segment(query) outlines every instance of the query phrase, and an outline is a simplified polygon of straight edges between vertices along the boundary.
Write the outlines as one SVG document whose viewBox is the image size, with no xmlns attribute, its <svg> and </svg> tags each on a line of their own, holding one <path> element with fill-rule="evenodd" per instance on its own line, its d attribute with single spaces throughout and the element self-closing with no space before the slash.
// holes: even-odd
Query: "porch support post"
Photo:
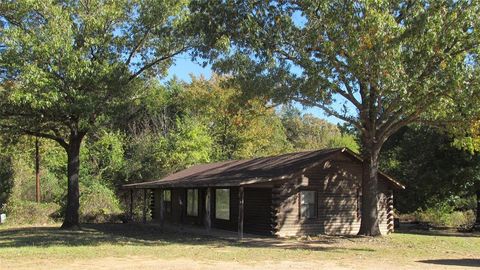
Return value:
<svg viewBox="0 0 480 270">
<path fill-rule="evenodd" d="M 211 228 L 211 189 L 209 186 L 206 190 L 205 197 L 205 211 L 204 222 L 207 232 L 210 232 Z"/>
<path fill-rule="evenodd" d="M 186 212 L 186 205 L 185 205 L 187 200 L 186 198 L 187 194 L 187 190 L 185 188 L 179 189 L 183 192 L 180 193 L 183 195 L 179 196 L 179 203 L 181 212 L 180 215 L 180 230 L 182 230 L 184 229 L 184 225 Z"/>
<path fill-rule="evenodd" d="M 143 197 L 143 223 L 146 223 L 147 219 L 147 189 L 143 189 L 144 192 Z"/>
<path fill-rule="evenodd" d="M 163 232 L 164 227 L 165 211 L 164 213 L 165 208 L 164 203 L 164 189 L 160 189 L 159 192 L 159 204 L 158 204 L 160 209 L 159 210 L 159 216 L 161 231 Z"/>
<path fill-rule="evenodd" d="M 243 239 L 244 212 L 244 190 L 243 186 L 239 186 L 239 204 L 238 223 L 238 235 L 239 239 Z"/>
<path fill-rule="evenodd" d="M 133 191 L 134 193 L 133 189 L 130 189 L 130 203 L 129 208 L 130 206 L 129 212 L 130 220 L 133 221 Z"/>
</svg>

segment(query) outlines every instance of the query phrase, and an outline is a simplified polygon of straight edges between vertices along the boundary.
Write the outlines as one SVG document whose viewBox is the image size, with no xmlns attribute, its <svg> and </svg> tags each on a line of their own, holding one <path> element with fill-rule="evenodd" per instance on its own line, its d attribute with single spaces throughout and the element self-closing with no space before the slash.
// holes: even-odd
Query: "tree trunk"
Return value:
<svg viewBox="0 0 480 270">
<path fill-rule="evenodd" d="M 476 192 L 477 206 L 476 212 L 476 216 L 475 229 L 480 231 L 480 188 L 478 188 Z"/>
<path fill-rule="evenodd" d="M 371 236 L 380 236 L 381 234 L 379 227 L 378 214 L 378 170 L 379 164 L 378 160 L 380 151 L 378 147 L 375 147 L 370 144 L 364 144 L 364 148 L 362 156 L 363 158 L 363 169 L 362 192 L 361 215 L 361 223 L 358 235 Z"/>
<path fill-rule="evenodd" d="M 80 148 L 83 137 L 83 135 L 76 131 L 72 131 L 69 139 L 69 143 L 67 149 L 68 162 L 67 169 L 68 182 L 67 203 L 65 213 L 64 221 L 61 227 L 63 229 L 79 229 L 79 180 L 80 158 Z"/>
<path fill-rule="evenodd" d="M 40 203 L 41 199 L 40 182 L 40 160 L 39 145 L 39 141 L 38 137 L 36 137 L 35 144 L 35 164 L 36 192 L 36 202 L 39 203 Z"/>
</svg>

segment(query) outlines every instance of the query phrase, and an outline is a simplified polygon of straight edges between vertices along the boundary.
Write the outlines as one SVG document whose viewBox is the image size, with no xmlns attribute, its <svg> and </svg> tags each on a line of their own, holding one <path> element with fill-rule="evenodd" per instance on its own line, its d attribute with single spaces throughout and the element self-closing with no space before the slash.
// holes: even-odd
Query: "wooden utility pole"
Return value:
<svg viewBox="0 0 480 270">
<path fill-rule="evenodd" d="M 36 138 L 35 143 L 35 165 L 36 185 L 36 202 L 39 203 L 40 203 L 41 199 L 40 180 L 40 160 L 39 145 L 39 141 L 38 137 L 34 137 Z"/>
</svg>

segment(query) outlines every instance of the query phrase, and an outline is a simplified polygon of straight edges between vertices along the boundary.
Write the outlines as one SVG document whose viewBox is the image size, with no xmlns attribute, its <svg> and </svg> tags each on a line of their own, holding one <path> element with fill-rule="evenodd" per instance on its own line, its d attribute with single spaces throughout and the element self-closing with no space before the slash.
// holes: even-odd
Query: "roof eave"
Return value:
<svg viewBox="0 0 480 270">
<path fill-rule="evenodd" d="M 160 183 L 163 181 L 147 182 L 143 183 L 127 184 L 122 186 L 122 188 L 127 189 L 141 189 L 164 188 L 177 188 L 200 187 L 224 187 L 241 186 L 254 184 L 261 183 L 267 183 L 280 180 L 288 179 L 300 174 L 298 172 L 290 174 L 287 174 L 275 177 L 258 177 L 242 179 L 230 179 L 225 181 L 213 183 L 191 183 L 187 182 L 178 184 L 177 181 L 165 181 L 165 183 Z"/>
</svg>

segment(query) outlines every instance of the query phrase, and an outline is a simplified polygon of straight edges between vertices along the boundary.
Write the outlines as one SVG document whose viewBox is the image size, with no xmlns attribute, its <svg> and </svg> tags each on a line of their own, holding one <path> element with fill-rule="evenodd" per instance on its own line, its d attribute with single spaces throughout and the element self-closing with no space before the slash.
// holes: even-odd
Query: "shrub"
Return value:
<svg viewBox="0 0 480 270">
<path fill-rule="evenodd" d="M 120 204 L 113 191 L 104 185 L 97 182 L 95 182 L 90 186 L 83 188 L 80 199 L 80 218 L 81 222 L 95 223 L 110 222 L 119 222 L 121 214 L 123 213 L 120 207 Z"/>
<path fill-rule="evenodd" d="M 4 205 L 3 210 L 7 215 L 7 223 L 12 224 L 49 224 L 53 223 L 58 222 L 60 217 L 59 212 L 60 206 L 55 203 L 38 203 L 30 201 L 15 200 L 11 200 L 6 204 Z"/>
<path fill-rule="evenodd" d="M 473 210 L 461 211 L 456 211 L 453 206 L 449 206 L 448 204 L 441 204 L 434 207 L 431 207 L 424 210 L 418 210 L 413 213 L 414 219 L 419 222 L 426 223 L 432 226 L 437 227 L 461 228 L 469 227 L 473 225 L 475 221 L 475 214 Z"/>
</svg>

